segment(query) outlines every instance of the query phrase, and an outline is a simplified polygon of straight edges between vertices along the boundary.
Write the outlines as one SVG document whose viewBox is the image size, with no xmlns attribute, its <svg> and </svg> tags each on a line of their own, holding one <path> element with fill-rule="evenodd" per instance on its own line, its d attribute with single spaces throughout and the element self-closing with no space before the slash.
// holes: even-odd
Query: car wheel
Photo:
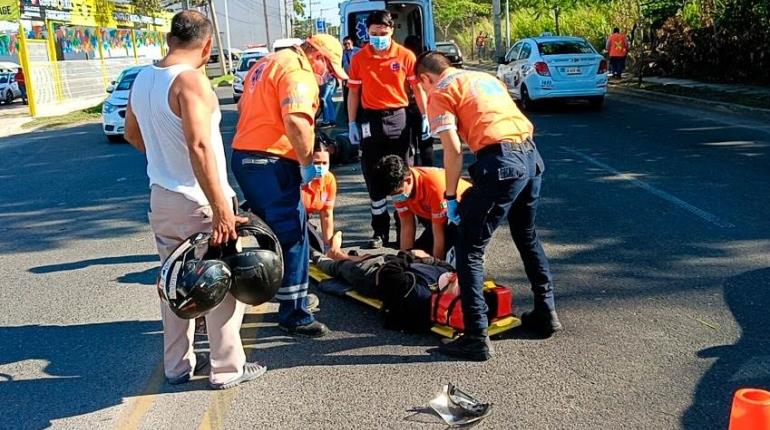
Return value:
<svg viewBox="0 0 770 430">
<path fill-rule="evenodd" d="M 121 135 L 106 135 L 107 138 L 110 143 L 123 143 L 124 141 L 124 137 Z"/>
<path fill-rule="evenodd" d="M 6 104 L 10 104 L 13 102 L 14 98 L 14 96 L 11 90 L 8 90 L 5 95 L 5 100 L 4 100 Z"/>
<path fill-rule="evenodd" d="M 238 104 L 239 103 L 240 97 L 237 97 L 233 96 L 233 100 L 234 104 Z"/>
<path fill-rule="evenodd" d="M 524 111 L 530 111 L 534 110 L 537 106 L 535 101 L 530 98 L 528 90 L 526 85 L 521 85 L 520 90 L 521 95 L 520 102 L 521 106 Z"/>
<path fill-rule="evenodd" d="M 596 111 L 600 111 L 602 110 L 605 97 L 603 96 L 598 96 L 596 97 L 592 97 L 588 99 L 589 107 L 591 110 Z"/>
</svg>

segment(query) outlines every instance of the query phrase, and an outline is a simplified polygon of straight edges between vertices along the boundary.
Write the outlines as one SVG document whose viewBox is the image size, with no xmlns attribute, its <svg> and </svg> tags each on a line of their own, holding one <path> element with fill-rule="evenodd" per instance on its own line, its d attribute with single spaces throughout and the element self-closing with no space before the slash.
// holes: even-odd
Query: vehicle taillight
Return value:
<svg viewBox="0 0 770 430">
<path fill-rule="evenodd" d="M 599 66 L 597 74 L 603 74 L 607 73 L 607 61 L 605 60 L 601 60 Z"/>
<path fill-rule="evenodd" d="M 534 68 L 537 73 L 542 76 L 550 76 L 550 71 L 548 65 L 544 62 L 537 62 L 534 64 Z"/>
</svg>

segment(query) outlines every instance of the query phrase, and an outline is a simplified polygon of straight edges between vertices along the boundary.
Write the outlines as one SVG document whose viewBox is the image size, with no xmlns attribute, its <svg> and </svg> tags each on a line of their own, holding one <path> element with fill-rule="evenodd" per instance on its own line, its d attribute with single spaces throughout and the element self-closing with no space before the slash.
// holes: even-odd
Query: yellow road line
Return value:
<svg viewBox="0 0 770 430">
<path fill-rule="evenodd" d="M 165 381 L 163 362 L 158 363 L 149 380 L 147 385 L 142 394 L 129 400 L 127 407 L 127 412 L 118 422 L 115 428 L 119 430 L 133 430 L 138 428 L 145 415 L 152 407 Z"/>
<path fill-rule="evenodd" d="M 203 416 L 200 424 L 197 430 L 216 430 L 224 428 L 223 421 L 230 409 L 233 400 L 238 392 L 237 388 L 227 390 L 217 391 L 212 394 L 210 399 L 210 403 Z M 252 308 L 253 311 L 246 315 L 256 315 L 256 321 L 242 324 L 241 329 L 241 334 L 242 338 L 255 338 L 261 322 L 267 310 L 267 304 Z"/>
</svg>

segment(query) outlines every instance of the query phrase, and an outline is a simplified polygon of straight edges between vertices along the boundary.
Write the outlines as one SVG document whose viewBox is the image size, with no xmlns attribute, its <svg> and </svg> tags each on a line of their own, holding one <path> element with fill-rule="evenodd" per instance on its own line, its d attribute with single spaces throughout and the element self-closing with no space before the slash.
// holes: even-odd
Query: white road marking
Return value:
<svg viewBox="0 0 770 430">
<path fill-rule="evenodd" d="M 629 182 L 638 187 L 689 212 L 698 217 L 708 222 L 721 228 L 731 228 L 736 227 L 732 224 L 721 220 L 716 216 L 697 207 L 671 194 L 634 177 L 633 174 L 623 173 L 612 167 L 596 159 L 577 150 L 563 146 L 562 149 L 614 175 L 620 179 Z"/>
</svg>

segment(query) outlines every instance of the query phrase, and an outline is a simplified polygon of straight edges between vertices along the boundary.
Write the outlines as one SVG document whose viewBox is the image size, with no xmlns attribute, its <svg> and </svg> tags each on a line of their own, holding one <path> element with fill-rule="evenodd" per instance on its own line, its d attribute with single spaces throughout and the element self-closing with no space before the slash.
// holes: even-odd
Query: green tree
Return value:
<svg viewBox="0 0 770 430">
<path fill-rule="evenodd" d="M 471 0 L 434 0 L 434 18 L 436 27 L 441 31 L 444 39 L 448 39 L 451 31 L 453 27 L 463 28 L 481 16 L 487 15 L 491 12 L 488 6 Z"/>
</svg>

